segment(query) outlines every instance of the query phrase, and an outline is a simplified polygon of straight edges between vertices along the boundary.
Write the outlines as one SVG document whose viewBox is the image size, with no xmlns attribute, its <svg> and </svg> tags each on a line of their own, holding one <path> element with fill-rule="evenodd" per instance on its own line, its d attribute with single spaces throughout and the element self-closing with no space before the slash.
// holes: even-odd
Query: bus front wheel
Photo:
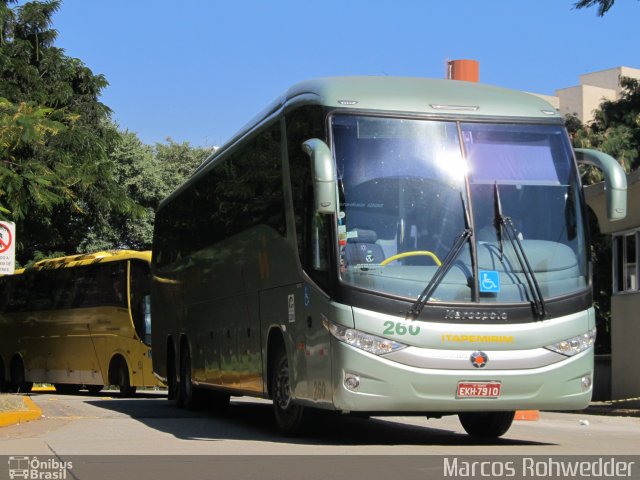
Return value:
<svg viewBox="0 0 640 480">
<path fill-rule="evenodd" d="M 273 363 L 272 364 L 271 387 L 274 415 L 277 426 L 282 433 L 288 436 L 295 436 L 299 431 L 302 423 L 304 412 L 304 407 L 295 404 L 291 396 L 290 381 L 290 372 L 286 352 L 284 348 L 280 348 L 277 352 Z"/>
<path fill-rule="evenodd" d="M 464 429 L 470 436 L 478 438 L 497 438 L 505 434 L 509 429 L 513 421 L 515 414 L 514 410 L 507 412 L 476 412 L 458 413 L 459 419 Z"/>
<path fill-rule="evenodd" d="M 123 397 L 131 397 L 135 395 L 136 391 L 136 387 L 131 385 L 128 367 L 126 361 L 121 357 L 115 357 L 112 361 L 110 369 L 110 384 L 119 386 L 120 396 Z"/>
</svg>

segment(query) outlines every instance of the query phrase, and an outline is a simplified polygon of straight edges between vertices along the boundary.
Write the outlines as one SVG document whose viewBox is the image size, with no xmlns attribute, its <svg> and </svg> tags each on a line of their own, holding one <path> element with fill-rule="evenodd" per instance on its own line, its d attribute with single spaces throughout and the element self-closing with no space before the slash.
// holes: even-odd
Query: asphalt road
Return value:
<svg viewBox="0 0 640 480">
<path fill-rule="evenodd" d="M 366 419 L 334 415 L 323 416 L 316 420 L 310 433 L 298 438 L 284 438 L 277 432 L 272 418 L 270 402 L 245 398 L 233 398 L 229 409 L 220 414 L 205 410 L 192 412 L 178 409 L 160 393 L 151 393 L 128 399 L 121 399 L 104 392 L 98 396 L 37 393 L 31 397 L 42 410 L 44 418 L 30 423 L 0 428 L 0 455 L 344 455 L 637 455 L 640 451 L 640 418 L 589 415 L 573 413 L 542 412 L 539 421 L 516 421 L 504 438 L 488 441 L 479 441 L 467 437 L 455 416 L 428 420 L 423 417 L 385 417 Z"/>
</svg>

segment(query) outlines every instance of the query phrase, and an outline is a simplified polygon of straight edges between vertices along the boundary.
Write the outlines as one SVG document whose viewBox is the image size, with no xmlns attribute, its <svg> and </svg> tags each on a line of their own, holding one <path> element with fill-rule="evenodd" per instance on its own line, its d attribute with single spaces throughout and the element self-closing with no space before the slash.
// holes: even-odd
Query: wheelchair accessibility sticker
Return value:
<svg viewBox="0 0 640 480">
<path fill-rule="evenodd" d="M 496 293 L 500 292 L 500 280 L 498 271 L 482 271 L 482 270 L 478 272 L 480 276 L 479 283 L 481 292 Z"/>
</svg>

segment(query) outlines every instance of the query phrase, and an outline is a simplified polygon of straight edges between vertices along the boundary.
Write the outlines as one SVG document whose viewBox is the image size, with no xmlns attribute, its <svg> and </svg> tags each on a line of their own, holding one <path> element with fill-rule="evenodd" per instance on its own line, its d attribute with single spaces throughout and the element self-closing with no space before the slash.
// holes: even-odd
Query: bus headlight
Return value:
<svg viewBox="0 0 640 480">
<path fill-rule="evenodd" d="M 407 345 L 388 339 L 369 334 L 355 329 L 345 327 L 334 323 L 323 317 L 323 325 L 336 339 L 354 347 L 377 355 L 381 355 L 393 352 L 407 347 Z"/>
<path fill-rule="evenodd" d="M 594 328 L 588 332 L 545 347 L 545 348 L 558 353 L 569 356 L 575 355 L 585 350 L 594 345 L 596 337 L 596 328 Z"/>
</svg>

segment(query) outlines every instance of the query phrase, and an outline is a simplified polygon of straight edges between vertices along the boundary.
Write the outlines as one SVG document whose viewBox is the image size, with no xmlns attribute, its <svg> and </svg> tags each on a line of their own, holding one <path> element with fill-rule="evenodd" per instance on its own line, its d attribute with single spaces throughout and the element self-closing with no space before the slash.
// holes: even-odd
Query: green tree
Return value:
<svg viewBox="0 0 640 480">
<path fill-rule="evenodd" d="M 576 2 L 575 1 L 574 5 L 576 9 L 589 8 L 589 7 L 598 6 L 598 16 L 603 16 L 614 4 L 615 0 L 580 0 Z"/>
<path fill-rule="evenodd" d="M 1 183 L 0 200 L 6 218 L 17 221 L 18 260 L 23 263 L 35 256 L 37 252 L 75 252 L 91 233 L 96 230 L 96 224 L 105 212 L 133 215 L 140 211 L 127 196 L 115 177 L 115 166 L 107 154 L 111 146 L 118 143 L 120 134 L 110 120 L 110 110 L 98 100 L 107 83 L 103 75 L 95 75 L 78 59 L 67 57 L 63 50 L 54 46 L 57 33 L 52 27 L 52 16 L 60 7 L 60 0 L 33 1 L 14 8 L 15 0 L 0 0 L 0 91 L 4 99 L 0 112 Z"/>
<path fill-rule="evenodd" d="M 24 219 L 27 213 L 26 207 L 34 202 L 41 205 L 44 210 L 50 210 L 55 205 L 67 200 L 73 201 L 73 196 L 63 183 L 56 181 L 59 176 L 69 174 L 68 170 L 59 165 L 50 166 L 34 158 L 34 154 L 42 150 L 52 138 L 66 130 L 66 126 L 62 123 L 50 119 L 53 109 L 38 107 L 32 104 L 23 103 L 16 105 L 0 97 L 0 198 L 4 204 L 13 209 L 9 210 L 0 203 L 0 212 L 18 221 Z"/>
<path fill-rule="evenodd" d="M 598 16 L 603 17 L 605 13 L 611 9 L 615 2 L 615 0 L 580 0 L 576 2 L 575 1 L 574 5 L 576 9 L 589 8 L 589 7 L 598 6 Z"/>
<path fill-rule="evenodd" d="M 157 161 L 161 166 L 161 173 L 164 186 L 163 197 L 169 194 L 185 181 L 193 172 L 214 150 L 213 148 L 201 147 L 192 147 L 189 142 L 177 143 L 169 137 L 165 144 L 157 143 L 154 148 Z"/>
<path fill-rule="evenodd" d="M 640 167 L 640 80 L 622 77 L 620 81 L 622 91 L 619 99 L 604 101 L 594 113 L 594 120 L 584 126 L 575 115 L 565 116 L 565 123 L 572 139 L 575 148 L 594 148 L 609 154 L 619 161 L 627 173 Z M 611 277 L 611 236 L 601 234 L 594 214 L 590 211 L 590 227 L 592 244 L 591 257 L 594 267 L 594 303 L 598 328 L 598 343 L 596 347 L 598 353 L 610 353 L 610 315 Z M 588 185 L 602 180 L 602 173 L 597 168 L 581 166 L 582 182 Z"/>
<path fill-rule="evenodd" d="M 166 144 L 157 144 L 153 147 L 143 144 L 134 133 L 124 132 L 120 141 L 113 145 L 109 152 L 110 157 L 116 166 L 115 179 L 125 191 L 126 195 L 142 208 L 139 214 L 123 214 L 111 211 L 104 211 L 94 224 L 94 228 L 87 236 L 80 246 L 80 251 L 91 251 L 115 248 L 131 248 L 140 250 L 151 249 L 155 212 L 160 202 L 183 182 L 212 150 L 192 147 L 186 142 L 181 144 L 168 139 Z"/>
<path fill-rule="evenodd" d="M 564 121 L 571 122 L 567 126 L 572 135 L 574 147 L 583 148 L 594 148 L 609 154 L 618 160 L 627 173 L 640 167 L 640 81 L 632 78 L 622 77 L 619 82 L 622 88 L 620 98 L 616 100 L 605 100 L 594 113 L 594 120 L 587 125 L 575 124 L 575 118 L 567 117 Z M 600 172 L 594 168 L 584 168 L 583 173 L 583 181 L 588 184 L 603 180 Z"/>
</svg>

